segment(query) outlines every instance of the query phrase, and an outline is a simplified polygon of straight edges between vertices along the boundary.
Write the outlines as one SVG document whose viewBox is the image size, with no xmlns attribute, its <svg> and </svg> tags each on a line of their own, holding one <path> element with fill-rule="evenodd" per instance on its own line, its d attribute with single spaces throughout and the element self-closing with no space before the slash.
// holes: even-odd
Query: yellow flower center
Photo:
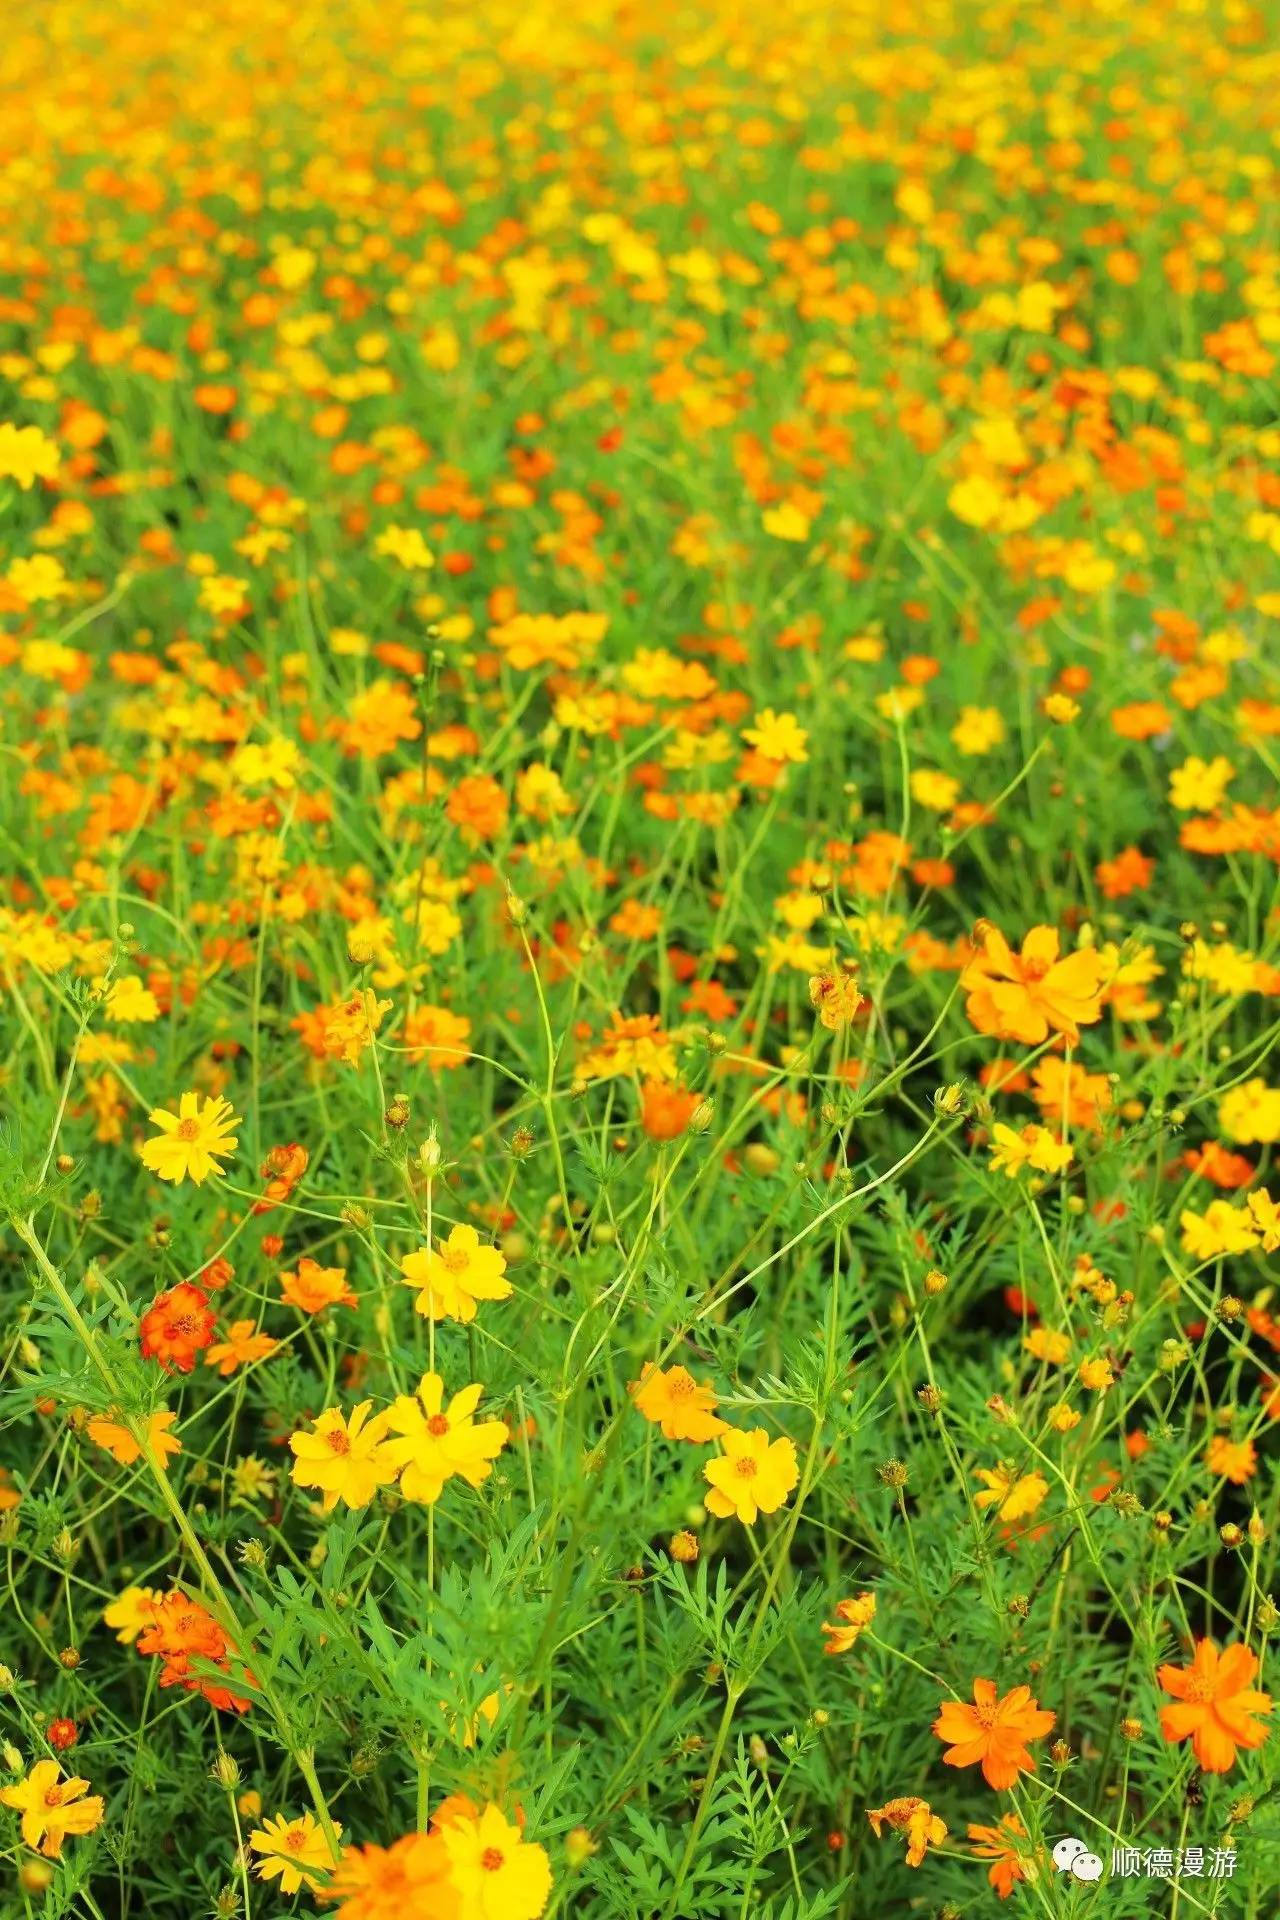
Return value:
<svg viewBox="0 0 1280 1920">
<path fill-rule="evenodd" d="M 1036 983 L 1045 978 L 1050 969 L 1048 961 L 1038 958 L 1021 961 L 1021 970 L 1024 983 Z"/>
<path fill-rule="evenodd" d="M 758 1471 L 758 1463 L 753 1457 L 741 1457 L 734 1464 L 734 1470 L 737 1476 L 744 1479 L 751 1479 L 755 1477 Z"/>
<path fill-rule="evenodd" d="M 696 1391 L 696 1384 L 692 1377 L 678 1375 L 667 1382 L 667 1390 L 670 1398 L 684 1398 Z"/>
<path fill-rule="evenodd" d="M 495 1847 L 487 1847 L 482 1854 L 480 1862 L 483 1869 L 491 1872 L 499 1870 L 504 1864 L 505 1857 L 502 1851 Z"/>
<path fill-rule="evenodd" d="M 455 1275 L 460 1275 L 466 1272 L 470 1262 L 468 1254 L 462 1250 L 445 1247 L 440 1250 L 440 1259 L 446 1270 Z"/>
<path fill-rule="evenodd" d="M 285 1831 L 282 1837 L 282 1843 L 287 1850 L 294 1853 L 301 1853 L 305 1848 L 307 1841 L 306 1830 L 300 1825 L 295 1825 Z"/>
<path fill-rule="evenodd" d="M 348 1435 L 340 1429 L 330 1431 L 324 1436 L 330 1448 L 336 1455 L 343 1456 L 349 1454 L 351 1445 Z"/>
<path fill-rule="evenodd" d="M 1185 1698 L 1188 1702 L 1198 1704 L 1207 1704 L 1213 1701 L 1215 1694 L 1215 1683 L 1210 1678 L 1202 1676 L 1194 1676 L 1187 1683 Z"/>
<path fill-rule="evenodd" d="M 993 1728 L 997 1721 L 997 1709 L 995 1704 L 975 1705 L 974 1712 L 974 1717 L 980 1727 L 987 1730 Z"/>
<path fill-rule="evenodd" d="M 180 1121 L 173 1134 L 173 1138 L 186 1142 L 192 1142 L 199 1138 L 200 1126 L 198 1120 L 189 1117 Z"/>
<path fill-rule="evenodd" d="M 434 1437 L 440 1437 L 449 1432 L 450 1426 L 448 1418 L 440 1412 L 427 1419 L 426 1424 L 426 1431 Z"/>
</svg>

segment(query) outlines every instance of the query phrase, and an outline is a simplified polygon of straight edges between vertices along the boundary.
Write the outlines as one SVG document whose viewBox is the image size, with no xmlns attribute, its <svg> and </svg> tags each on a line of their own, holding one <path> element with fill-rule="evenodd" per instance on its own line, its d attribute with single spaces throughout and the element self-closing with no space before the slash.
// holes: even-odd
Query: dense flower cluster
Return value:
<svg viewBox="0 0 1280 1920">
<path fill-rule="evenodd" d="M 1229 1872 L 1265 1908 L 1265 1811 L 1278 1785 L 1270 1649 L 1280 1622 L 1280 1180 L 1280 427 L 1280 63 L 1267 10 L 1239 0 L 750 5 L 330 0 L 53 0 L 6 23 L 0 133 L 0 1492 L 0 1910 L 173 1920 L 300 1909 L 356 1920 L 629 1920 L 1071 1908 L 1059 1844 L 1163 1860 L 1178 1914 L 1213 1906 Z"/>
</svg>

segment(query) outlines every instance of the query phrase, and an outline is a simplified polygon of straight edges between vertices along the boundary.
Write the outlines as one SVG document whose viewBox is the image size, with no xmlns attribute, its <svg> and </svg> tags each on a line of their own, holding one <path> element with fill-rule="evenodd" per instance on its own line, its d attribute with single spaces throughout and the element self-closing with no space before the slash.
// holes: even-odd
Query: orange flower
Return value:
<svg viewBox="0 0 1280 1920">
<path fill-rule="evenodd" d="M 881 1837 L 882 1827 L 886 1825 L 905 1836 L 907 1844 L 905 1860 L 908 1867 L 917 1868 L 922 1864 L 929 1845 L 941 1845 L 947 1840 L 948 1830 L 942 1819 L 933 1814 L 928 1802 L 913 1796 L 892 1799 L 880 1808 L 866 1810 L 869 1822 L 877 1839 Z"/>
<path fill-rule="evenodd" d="M 1257 1471 L 1257 1455 L 1253 1440 L 1232 1441 L 1227 1435 L 1216 1435 L 1210 1440 L 1206 1455 L 1206 1465 L 1211 1472 L 1237 1485 L 1242 1485 Z"/>
<path fill-rule="evenodd" d="M 995 1682 L 980 1677 L 973 1682 L 973 1704 L 959 1700 L 943 1702 L 932 1730 L 949 1748 L 943 1755 L 944 1764 L 956 1767 L 980 1764 L 987 1784 L 998 1791 L 1014 1786 L 1021 1771 L 1034 1771 L 1035 1763 L 1027 1749 L 1027 1742 L 1044 1736 L 1055 1724 L 1056 1714 L 1039 1708 L 1028 1687 L 1020 1686 L 999 1698 Z"/>
<path fill-rule="evenodd" d="M 338 1267 L 324 1269 L 308 1255 L 298 1260 L 297 1270 L 281 1271 L 280 1278 L 283 1300 L 303 1312 L 314 1315 L 333 1305 L 357 1306 L 357 1297 L 348 1286 L 346 1270 Z"/>
<path fill-rule="evenodd" d="M 91 1441 L 110 1453 L 119 1464 L 128 1465 L 140 1458 L 144 1447 L 114 1411 L 108 1416 L 96 1416 L 87 1422 L 86 1431 Z M 180 1441 L 169 1432 L 177 1415 L 170 1409 L 160 1409 L 149 1415 L 147 1438 L 156 1461 L 163 1468 L 167 1467 L 169 1456 L 182 1452 Z"/>
<path fill-rule="evenodd" d="M 229 1327 L 226 1340 L 211 1346 L 205 1354 L 205 1366 L 217 1366 L 222 1377 L 229 1377 L 239 1366 L 263 1359 L 274 1352 L 279 1342 L 257 1328 L 253 1318 L 235 1320 Z"/>
<path fill-rule="evenodd" d="M 1174 1696 L 1175 1704 L 1161 1709 L 1161 1730 L 1166 1741 L 1174 1744 L 1190 1737 L 1198 1764 L 1205 1772 L 1225 1773 L 1234 1765 L 1239 1747 L 1250 1751 L 1263 1745 L 1269 1732 L 1255 1717 L 1271 1713 L 1272 1697 L 1250 1686 L 1259 1666 L 1255 1655 L 1243 1644 L 1231 1644 L 1220 1650 L 1211 1638 L 1197 1641 L 1192 1665 L 1180 1668 L 1165 1664 L 1157 1668 L 1157 1681 L 1164 1691 Z"/>
<path fill-rule="evenodd" d="M 468 1043 L 472 1029 L 471 1020 L 443 1006 L 422 1005 L 407 1017 L 402 1032 L 402 1042 L 410 1059 L 416 1063 L 424 1062 L 433 1070 L 459 1068 L 469 1057 Z"/>
<path fill-rule="evenodd" d="M 142 1358 L 157 1358 L 167 1371 L 188 1373 L 192 1370 L 196 1353 L 210 1345 L 214 1335 L 215 1318 L 205 1294 L 195 1286 L 183 1281 L 170 1290 L 160 1293 L 142 1318 L 140 1325 Z"/>
<path fill-rule="evenodd" d="M 687 1370 L 678 1366 L 662 1372 L 651 1363 L 645 1363 L 640 1382 L 631 1389 L 636 1408 L 647 1420 L 659 1425 L 665 1438 L 700 1443 L 709 1442 L 726 1429 L 726 1423 L 715 1414 L 716 1396 L 710 1385 L 699 1385 Z"/>
<path fill-rule="evenodd" d="M 995 1827 L 969 1823 L 967 1833 L 977 1857 L 991 1861 L 987 1876 L 989 1882 L 1002 1900 L 1009 1898 L 1015 1884 L 1032 1876 L 1026 1858 L 1012 1842 L 1027 1839 L 1026 1829 L 1017 1814 L 1011 1813 L 1004 1816 Z"/>
<path fill-rule="evenodd" d="M 839 1625 L 823 1621 L 821 1629 L 828 1638 L 823 1650 L 827 1656 L 840 1655 L 850 1650 L 863 1631 L 872 1624 L 876 1611 L 876 1598 L 868 1591 L 838 1602 L 834 1610 Z"/>
<path fill-rule="evenodd" d="M 988 922 L 980 922 L 974 933 L 979 952 L 961 974 L 961 985 L 969 994 L 965 1009 L 971 1022 L 980 1032 L 1036 1046 L 1057 1031 L 1073 1045 L 1079 1041 L 1078 1025 L 1095 1023 L 1101 1016 L 1101 965 L 1097 954 L 1087 947 L 1061 958 L 1058 930 L 1038 925 L 1026 935 L 1020 953 L 1014 953 L 1001 933 Z"/>
<path fill-rule="evenodd" d="M 678 1086 L 668 1085 L 656 1079 L 644 1081 L 641 1091 L 641 1123 L 645 1133 L 656 1142 L 674 1139 L 684 1132 L 692 1115 L 699 1105 L 698 1096 Z"/>
<path fill-rule="evenodd" d="M 192 1659 L 197 1659 L 231 1673 L 230 1644 L 226 1633 L 209 1612 L 180 1589 L 174 1589 L 153 1605 L 151 1623 L 138 1635 L 138 1652 L 163 1659 L 160 1687 L 181 1686 L 185 1691 L 201 1693 L 216 1709 L 243 1712 L 249 1709 L 249 1699 L 207 1676 L 190 1671 Z M 252 1684 L 252 1678 L 242 1666 L 238 1672 Z"/>
</svg>

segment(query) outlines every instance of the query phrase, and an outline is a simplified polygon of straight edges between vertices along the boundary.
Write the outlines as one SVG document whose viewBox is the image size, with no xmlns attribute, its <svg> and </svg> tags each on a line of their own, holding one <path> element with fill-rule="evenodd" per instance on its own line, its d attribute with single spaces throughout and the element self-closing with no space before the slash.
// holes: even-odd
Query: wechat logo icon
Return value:
<svg viewBox="0 0 1280 1920">
<path fill-rule="evenodd" d="M 1053 1861 L 1058 1872 L 1067 1872 L 1079 1881 L 1096 1882 L 1101 1878 L 1104 1864 L 1098 1855 L 1090 1851 L 1084 1842 L 1074 1837 L 1067 1837 L 1058 1842 L 1053 1849 Z"/>
</svg>

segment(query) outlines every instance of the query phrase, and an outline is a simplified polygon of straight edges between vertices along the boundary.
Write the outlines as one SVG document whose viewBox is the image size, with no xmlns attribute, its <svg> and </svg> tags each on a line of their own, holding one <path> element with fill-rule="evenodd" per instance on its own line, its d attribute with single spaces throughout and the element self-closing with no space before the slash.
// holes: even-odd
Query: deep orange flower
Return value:
<svg viewBox="0 0 1280 1920">
<path fill-rule="evenodd" d="M 1157 1669 L 1158 1684 L 1175 1699 L 1175 1704 L 1161 1709 L 1161 1730 L 1166 1742 L 1175 1743 L 1191 1738 L 1197 1762 L 1205 1772 L 1225 1773 L 1234 1765 L 1239 1747 L 1250 1751 L 1263 1745 L 1269 1732 L 1256 1718 L 1271 1713 L 1271 1696 L 1251 1688 L 1259 1666 L 1255 1655 L 1243 1644 L 1230 1644 L 1220 1651 L 1212 1639 L 1198 1640 L 1191 1665 L 1180 1668 L 1165 1663 Z"/>
<path fill-rule="evenodd" d="M 1033 1771 L 1036 1763 L 1027 1749 L 1027 1742 L 1045 1736 L 1055 1724 L 1056 1714 L 1039 1708 L 1028 1687 L 1018 1686 L 1000 1698 L 995 1683 L 980 1677 L 973 1682 L 973 1702 L 944 1701 L 931 1730 L 949 1747 L 943 1756 L 944 1763 L 957 1768 L 980 1763 L 986 1784 L 1000 1791 L 1014 1786 L 1021 1771 Z"/>
<path fill-rule="evenodd" d="M 161 1687 L 178 1686 L 189 1692 L 200 1692 L 216 1709 L 245 1712 L 251 1704 L 248 1698 L 209 1676 L 192 1670 L 193 1659 L 215 1666 L 232 1678 L 231 1646 L 227 1635 L 208 1610 L 176 1588 L 153 1605 L 150 1624 L 139 1634 L 136 1645 L 141 1654 L 162 1658 Z M 237 1672 L 252 1685 L 252 1677 L 241 1664 Z"/>
<path fill-rule="evenodd" d="M 191 1372 L 197 1353 L 210 1345 L 214 1335 L 215 1319 L 206 1295 L 196 1286 L 184 1282 L 159 1294 L 142 1318 L 140 1326 L 142 1358 L 157 1358 L 167 1371 Z"/>
</svg>

